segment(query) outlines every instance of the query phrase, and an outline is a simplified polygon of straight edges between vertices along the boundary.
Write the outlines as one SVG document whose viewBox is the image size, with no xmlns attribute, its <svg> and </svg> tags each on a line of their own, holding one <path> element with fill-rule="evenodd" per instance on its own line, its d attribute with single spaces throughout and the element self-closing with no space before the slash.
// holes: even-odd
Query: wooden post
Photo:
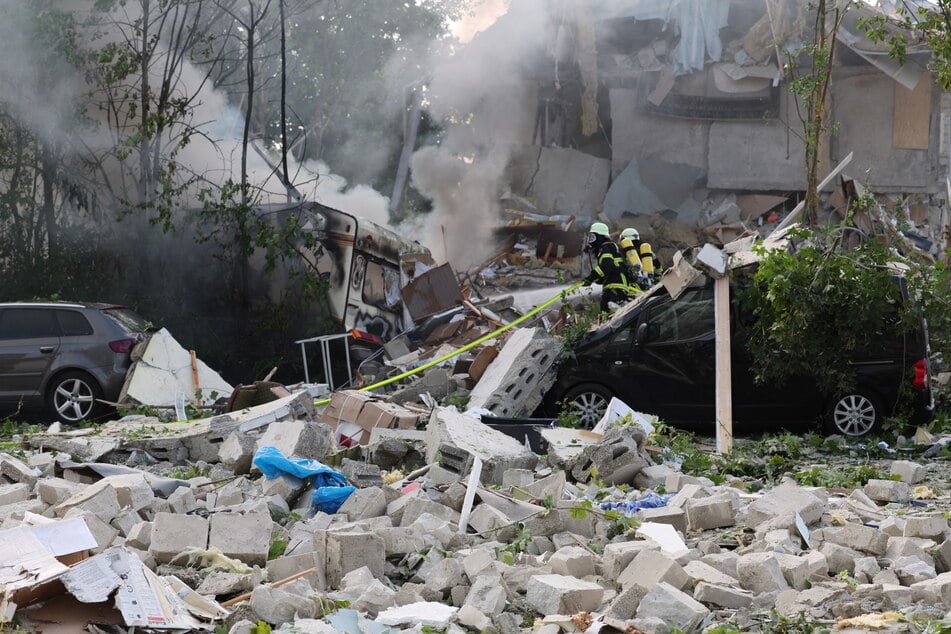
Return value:
<svg viewBox="0 0 951 634">
<path fill-rule="evenodd" d="M 727 453 L 732 450 L 733 441 L 731 351 L 730 322 L 730 300 L 729 277 L 725 276 L 715 280 L 714 285 L 716 369 L 715 381 L 716 397 L 716 431 L 717 449 L 719 453 Z"/>
</svg>

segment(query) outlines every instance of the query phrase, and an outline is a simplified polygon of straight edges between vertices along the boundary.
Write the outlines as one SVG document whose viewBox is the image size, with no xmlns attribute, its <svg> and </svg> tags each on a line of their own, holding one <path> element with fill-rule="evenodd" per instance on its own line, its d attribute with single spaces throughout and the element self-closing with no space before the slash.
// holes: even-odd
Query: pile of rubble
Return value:
<svg viewBox="0 0 951 634">
<path fill-rule="evenodd" d="M 891 463 L 894 480 L 871 480 L 861 489 L 845 491 L 802 487 L 789 480 L 772 489 L 749 494 L 738 479 L 722 485 L 683 474 L 674 463 L 664 463 L 640 417 L 628 418 L 600 433 L 574 431 L 571 453 L 550 445 L 546 455 L 452 407 L 434 407 L 427 416 L 359 392 L 338 392 L 323 409 L 305 392 L 195 423 L 166 423 L 134 416 L 101 429 L 31 435 L 21 458 L 0 453 L 0 515 L 3 519 L 1 567 L 5 617 L 36 631 L 210 630 L 251 633 L 261 621 L 282 632 L 484 631 L 506 632 L 693 631 L 716 623 L 756 631 L 768 618 L 797 617 L 857 630 L 900 627 L 904 618 L 942 619 L 951 605 L 951 532 L 944 512 L 917 500 L 915 487 L 927 476 L 926 466 L 905 460 Z"/>
</svg>

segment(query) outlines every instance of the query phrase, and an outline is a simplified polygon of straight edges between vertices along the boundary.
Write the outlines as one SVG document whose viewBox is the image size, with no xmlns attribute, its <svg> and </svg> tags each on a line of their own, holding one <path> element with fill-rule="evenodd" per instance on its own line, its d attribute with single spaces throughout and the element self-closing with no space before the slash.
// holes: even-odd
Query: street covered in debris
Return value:
<svg viewBox="0 0 951 634">
<path fill-rule="evenodd" d="M 0 631 L 429 634 L 943 632 L 951 630 L 951 459 L 949 214 L 951 5 L 945 2 L 807 2 L 795 0 L 439 0 L 411 3 L 236 0 L 103 1 L 79 10 L 8 2 L 0 45 L 17 64 L 0 63 L 0 81 L 12 96 L 0 113 Z"/>
</svg>

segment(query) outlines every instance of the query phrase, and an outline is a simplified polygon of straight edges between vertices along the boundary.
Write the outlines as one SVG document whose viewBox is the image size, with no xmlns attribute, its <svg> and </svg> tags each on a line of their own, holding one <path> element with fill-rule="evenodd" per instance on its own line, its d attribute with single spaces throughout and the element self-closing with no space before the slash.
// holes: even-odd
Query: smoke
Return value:
<svg viewBox="0 0 951 634">
<path fill-rule="evenodd" d="M 498 223 L 500 216 L 499 198 L 505 191 L 505 169 L 518 143 L 531 142 L 523 136 L 526 115 L 531 120 L 535 112 L 534 93 L 515 88 L 524 82 L 522 70 L 545 52 L 549 20 L 548 9 L 551 4 L 540 0 L 512 0 L 507 13 L 447 59 L 437 61 L 427 93 L 427 111 L 444 126 L 444 133 L 438 145 L 424 147 L 415 153 L 412 162 L 412 182 L 421 193 L 432 200 L 435 209 L 422 226 L 421 241 L 425 244 L 443 246 L 445 259 L 457 269 L 468 268 L 492 255 L 491 229 Z M 496 3 L 485 2 L 480 7 L 489 11 Z"/>
</svg>

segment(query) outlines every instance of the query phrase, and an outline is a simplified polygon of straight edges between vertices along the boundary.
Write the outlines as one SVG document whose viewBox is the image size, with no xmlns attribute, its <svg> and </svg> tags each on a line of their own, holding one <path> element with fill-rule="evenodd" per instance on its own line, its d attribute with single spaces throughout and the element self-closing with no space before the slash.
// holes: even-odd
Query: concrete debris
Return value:
<svg viewBox="0 0 951 634">
<path fill-rule="evenodd" d="M 35 450 L 0 455 L 0 575 L 20 624 L 39 622 L 61 601 L 114 601 L 117 609 L 108 623 L 94 615 L 89 623 L 135 627 L 154 609 L 146 602 L 137 614 L 114 582 L 126 574 L 143 602 L 151 591 L 164 613 L 148 623 L 155 629 L 252 631 L 260 621 L 281 632 L 397 631 L 529 632 L 523 623 L 535 621 L 541 631 L 691 631 L 718 623 L 754 630 L 768 612 L 823 621 L 896 611 L 911 615 L 925 606 L 942 613 L 951 610 L 951 528 L 941 505 L 917 499 L 912 487 L 929 482 L 932 469 L 912 460 L 894 460 L 883 470 L 897 479 L 870 479 L 863 488 L 847 490 L 800 486 L 790 479 L 752 494 L 741 482 L 690 476 L 648 443 L 648 428 L 637 422 L 605 426 L 604 433 L 553 428 L 544 460 L 524 443 L 453 407 L 395 403 L 383 396 L 342 389 L 320 409 L 307 391 L 195 422 L 169 424 L 153 419 L 128 419 L 92 431 L 36 434 L 28 442 Z M 529 402 L 515 392 L 541 389 L 542 379 L 518 379 L 545 366 L 530 351 L 550 352 L 548 338 L 526 329 L 480 370 L 479 385 L 517 386 L 488 390 L 480 406 L 498 405 L 506 416 Z M 315 500 L 325 488 L 348 489 L 332 508 Z M 275 475 L 272 466 L 253 457 L 278 454 L 286 465 Z"/>
</svg>

